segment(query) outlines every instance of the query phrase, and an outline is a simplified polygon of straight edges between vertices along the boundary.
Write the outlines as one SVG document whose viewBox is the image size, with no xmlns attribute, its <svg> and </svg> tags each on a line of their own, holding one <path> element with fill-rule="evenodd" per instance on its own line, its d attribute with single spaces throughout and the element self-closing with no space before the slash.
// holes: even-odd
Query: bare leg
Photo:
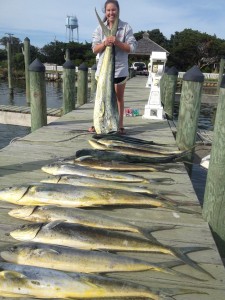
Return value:
<svg viewBox="0 0 225 300">
<path fill-rule="evenodd" d="M 124 106 L 124 94 L 126 83 L 126 82 L 122 84 L 115 84 L 115 89 L 117 100 L 119 116 L 119 128 L 123 128 L 123 122 Z"/>
</svg>

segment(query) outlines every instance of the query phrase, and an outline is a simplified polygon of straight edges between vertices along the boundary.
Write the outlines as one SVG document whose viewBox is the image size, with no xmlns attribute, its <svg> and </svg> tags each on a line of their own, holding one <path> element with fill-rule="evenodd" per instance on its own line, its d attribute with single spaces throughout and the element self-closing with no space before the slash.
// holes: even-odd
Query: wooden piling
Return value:
<svg viewBox="0 0 225 300">
<path fill-rule="evenodd" d="M 96 64 L 94 64 L 91 69 L 91 89 L 90 100 L 92 100 L 96 97 L 95 96 L 97 85 L 97 81 L 95 75 L 97 68 Z"/>
<path fill-rule="evenodd" d="M 165 97 L 165 90 L 167 78 L 167 73 L 169 68 L 167 67 L 165 67 L 165 70 L 160 80 L 160 92 L 161 102 L 164 107 Z"/>
<path fill-rule="evenodd" d="M 175 67 L 171 67 L 167 72 L 166 85 L 164 89 L 164 110 L 169 120 L 173 120 L 174 107 L 175 97 L 177 82 L 178 75 L 178 71 Z"/>
<path fill-rule="evenodd" d="M 8 68 L 8 81 L 9 95 L 13 96 L 13 91 L 12 74 L 12 47 L 11 40 L 7 42 L 7 52 Z"/>
<path fill-rule="evenodd" d="M 219 75 L 217 88 L 217 92 L 219 95 L 221 84 L 221 82 L 223 77 L 225 65 L 225 57 L 221 58 L 220 62 Z"/>
<path fill-rule="evenodd" d="M 45 66 L 37 59 L 36 59 L 30 64 L 29 68 L 30 82 L 30 88 L 31 110 L 31 130 L 32 132 L 41 127 L 47 125 L 47 118 L 46 97 L 45 72 Z"/>
<path fill-rule="evenodd" d="M 69 113 L 71 111 L 75 109 L 75 65 L 69 60 L 67 60 L 63 65 L 63 114 Z"/>
<path fill-rule="evenodd" d="M 215 121 L 213 141 L 212 146 L 209 165 L 207 176 L 204 198 L 203 212 L 203 216 L 208 222 L 212 229 L 220 253 L 222 257 L 225 257 L 225 228 L 224 224 L 225 216 L 225 184 L 224 186 L 225 177 L 225 120 L 225 75 L 224 75 L 221 82 L 216 116 Z"/>
<path fill-rule="evenodd" d="M 181 150 L 187 150 L 192 148 L 195 144 L 197 130 L 198 124 L 198 119 L 200 111 L 201 99 L 202 88 L 204 79 L 204 76 L 198 67 L 194 66 L 188 71 L 184 74 L 181 94 L 178 121 L 177 129 L 176 142 L 178 146 Z M 187 161 L 192 161 L 193 151 L 186 158 Z"/>
<path fill-rule="evenodd" d="M 78 107 L 86 103 L 87 103 L 88 87 L 88 69 L 84 62 L 78 68 L 77 88 L 77 105 Z"/>
<path fill-rule="evenodd" d="M 26 100 L 29 105 L 30 101 L 30 81 L 29 74 L 30 56 L 30 41 L 28 37 L 27 36 L 24 40 L 24 48 L 23 52 L 24 58 L 25 68 L 25 72 L 26 90 Z"/>
</svg>

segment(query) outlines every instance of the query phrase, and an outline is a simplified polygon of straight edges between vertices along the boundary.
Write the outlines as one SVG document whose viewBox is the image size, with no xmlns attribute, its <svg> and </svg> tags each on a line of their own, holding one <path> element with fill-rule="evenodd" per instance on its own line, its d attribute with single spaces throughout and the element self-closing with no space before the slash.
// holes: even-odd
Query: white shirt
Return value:
<svg viewBox="0 0 225 300">
<path fill-rule="evenodd" d="M 135 52 L 137 44 L 137 42 L 133 34 L 133 31 L 129 24 L 120 20 L 119 19 L 118 29 L 116 35 L 117 40 L 121 42 L 126 43 L 130 45 L 130 53 L 131 53 Z M 128 53 L 122 50 L 119 47 L 115 47 L 115 78 L 122 77 L 127 77 L 129 73 L 128 68 Z M 95 30 L 92 37 L 92 50 L 97 44 L 101 44 L 104 41 L 106 37 L 105 37 L 101 27 L 100 24 Z M 96 76 L 99 76 L 100 69 L 104 55 L 104 51 L 100 53 L 99 54 L 99 60 L 97 66 Z"/>
</svg>

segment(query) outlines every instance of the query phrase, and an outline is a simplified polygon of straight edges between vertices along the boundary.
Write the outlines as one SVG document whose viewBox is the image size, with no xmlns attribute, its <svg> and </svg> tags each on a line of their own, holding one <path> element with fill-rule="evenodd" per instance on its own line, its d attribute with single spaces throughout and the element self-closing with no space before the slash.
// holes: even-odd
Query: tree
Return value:
<svg viewBox="0 0 225 300">
<path fill-rule="evenodd" d="M 222 55 L 222 50 L 219 42 L 216 36 L 212 36 L 205 33 L 202 33 L 196 30 L 189 29 L 185 29 L 181 32 L 175 32 L 175 34 L 171 36 L 169 47 L 170 56 L 169 57 L 169 65 L 174 65 L 177 69 L 182 71 L 186 71 L 194 65 L 198 65 L 202 71 L 213 71 L 214 64 L 218 62 L 220 58 L 219 51 Z"/>
</svg>

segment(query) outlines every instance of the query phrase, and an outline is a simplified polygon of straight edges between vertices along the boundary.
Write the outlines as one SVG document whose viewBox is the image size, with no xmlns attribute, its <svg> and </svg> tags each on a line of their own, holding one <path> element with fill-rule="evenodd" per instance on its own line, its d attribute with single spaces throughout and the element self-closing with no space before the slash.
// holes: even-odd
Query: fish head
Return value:
<svg viewBox="0 0 225 300">
<path fill-rule="evenodd" d="M 27 241 L 32 240 L 36 237 L 38 233 L 41 229 L 43 225 L 43 223 L 34 223 L 32 224 L 27 224 L 23 225 L 17 229 L 16 229 L 9 233 L 12 237 L 18 240 Z"/>
<path fill-rule="evenodd" d="M 4 188 L 0 190 L 0 200 L 11 202 L 15 201 L 19 201 L 27 191 L 29 189 L 29 185 L 20 185 L 18 186 L 12 186 Z"/>
<path fill-rule="evenodd" d="M 61 164 L 59 163 L 54 163 L 50 164 L 47 165 L 43 166 L 42 166 L 41 170 L 47 173 L 51 174 L 56 175 L 57 171 L 60 167 Z"/>
<path fill-rule="evenodd" d="M 19 245 L 15 245 L 1 251 L 0 254 L 3 259 L 8 262 L 16 263 L 17 262 L 18 264 L 18 256 L 21 255 L 23 256 L 28 253 L 28 248 L 24 248 L 24 247 Z"/>
<path fill-rule="evenodd" d="M 15 209 L 13 209 L 7 213 L 9 214 L 9 215 L 16 218 L 20 218 L 25 219 L 30 216 L 31 216 L 34 211 L 37 207 L 38 206 L 23 206 Z"/>
</svg>

